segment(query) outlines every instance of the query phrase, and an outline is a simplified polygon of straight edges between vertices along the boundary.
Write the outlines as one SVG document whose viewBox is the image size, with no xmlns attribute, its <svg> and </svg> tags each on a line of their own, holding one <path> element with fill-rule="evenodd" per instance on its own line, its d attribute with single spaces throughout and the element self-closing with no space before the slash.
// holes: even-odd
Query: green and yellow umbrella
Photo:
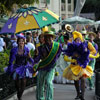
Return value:
<svg viewBox="0 0 100 100">
<path fill-rule="evenodd" d="M 43 9 L 39 9 L 35 7 L 29 7 L 27 8 L 21 8 L 17 10 L 17 12 L 10 17 L 4 26 L 1 30 L 1 33 L 17 33 L 29 30 L 35 29 L 39 29 L 45 27 L 43 26 L 47 26 L 51 24 L 58 23 L 60 20 L 59 16 L 58 16 L 54 13 L 48 9 L 44 9 L 43 11 Z"/>
</svg>

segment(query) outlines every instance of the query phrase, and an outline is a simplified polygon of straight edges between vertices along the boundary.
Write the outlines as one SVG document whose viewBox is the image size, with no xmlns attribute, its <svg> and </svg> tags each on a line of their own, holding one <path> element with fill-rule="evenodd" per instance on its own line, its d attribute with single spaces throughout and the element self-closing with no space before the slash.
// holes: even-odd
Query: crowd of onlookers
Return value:
<svg viewBox="0 0 100 100">
<path fill-rule="evenodd" d="M 26 32 L 28 33 L 23 34 L 25 33 L 15 34 L 17 35 L 14 34 L 10 35 L 6 34 L 4 35 L 0 35 L 0 52 L 5 51 L 3 50 L 8 49 L 18 46 L 17 41 L 17 37 L 18 35 L 22 35 L 26 37 L 26 44 L 25 44 L 29 49 L 29 50 L 33 49 L 34 52 L 35 48 L 35 45 L 39 42 L 38 37 L 38 32 L 32 32 L 34 33 L 30 32 Z"/>
</svg>

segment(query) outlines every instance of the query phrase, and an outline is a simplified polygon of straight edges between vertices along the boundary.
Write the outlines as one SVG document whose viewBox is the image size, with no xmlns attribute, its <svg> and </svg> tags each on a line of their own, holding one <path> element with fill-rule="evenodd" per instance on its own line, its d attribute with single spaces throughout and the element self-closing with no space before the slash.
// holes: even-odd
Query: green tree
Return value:
<svg viewBox="0 0 100 100">
<path fill-rule="evenodd" d="M 31 5 L 35 3 L 39 3 L 39 0 L 0 0 L 0 13 L 1 17 L 6 14 L 7 14 L 12 11 L 13 4 L 17 4 L 20 8 L 23 4 L 27 4 Z"/>
<path fill-rule="evenodd" d="M 100 20 L 100 0 L 86 0 L 86 2 L 82 10 L 82 13 L 95 13 L 96 19 L 96 20 Z"/>
</svg>

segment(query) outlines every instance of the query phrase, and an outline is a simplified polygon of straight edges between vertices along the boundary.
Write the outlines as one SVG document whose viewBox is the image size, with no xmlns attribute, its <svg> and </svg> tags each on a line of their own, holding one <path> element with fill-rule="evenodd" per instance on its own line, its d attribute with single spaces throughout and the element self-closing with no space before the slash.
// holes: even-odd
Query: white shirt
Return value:
<svg viewBox="0 0 100 100">
<path fill-rule="evenodd" d="M 2 52 L 4 50 L 3 47 L 5 44 L 4 40 L 2 40 L 4 39 L 0 37 L 0 52 Z"/>
<path fill-rule="evenodd" d="M 33 44 L 30 42 L 28 42 L 25 46 L 30 50 L 34 49 L 33 50 L 34 52 L 35 48 L 34 44 Z"/>
<path fill-rule="evenodd" d="M 18 45 L 16 41 L 15 40 L 11 40 L 12 46 L 13 47 L 17 47 Z"/>
</svg>

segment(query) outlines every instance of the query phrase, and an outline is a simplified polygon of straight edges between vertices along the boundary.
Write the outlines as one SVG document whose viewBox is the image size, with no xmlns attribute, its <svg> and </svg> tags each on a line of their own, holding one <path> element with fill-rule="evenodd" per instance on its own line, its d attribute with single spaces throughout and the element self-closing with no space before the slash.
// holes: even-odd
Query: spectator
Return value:
<svg viewBox="0 0 100 100">
<path fill-rule="evenodd" d="M 6 48 L 8 48 L 10 43 L 10 39 L 7 34 L 6 36 L 5 34 L 4 40 L 6 44 Z"/>
<path fill-rule="evenodd" d="M 98 51 L 100 55 L 100 28 L 97 32 L 97 35 L 94 41 L 98 46 Z M 96 59 L 95 71 L 97 69 L 100 69 L 100 57 Z"/>
<path fill-rule="evenodd" d="M 12 34 L 14 35 L 11 35 L 11 43 L 10 47 L 13 48 L 18 46 L 17 42 L 17 38 L 16 35 Z"/>
<path fill-rule="evenodd" d="M 26 43 L 26 48 L 27 46 L 29 50 L 33 50 L 34 52 L 35 48 L 35 47 L 33 43 L 31 43 L 32 39 L 32 37 L 28 36 L 26 40 L 27 44 Z"/>
<path fill-rule="evenodd" d="M 5 43 L 2 37 L 1 36 L 0 34 L 0 52 L 3 52 L 4 50 Z"/>
</svg>

